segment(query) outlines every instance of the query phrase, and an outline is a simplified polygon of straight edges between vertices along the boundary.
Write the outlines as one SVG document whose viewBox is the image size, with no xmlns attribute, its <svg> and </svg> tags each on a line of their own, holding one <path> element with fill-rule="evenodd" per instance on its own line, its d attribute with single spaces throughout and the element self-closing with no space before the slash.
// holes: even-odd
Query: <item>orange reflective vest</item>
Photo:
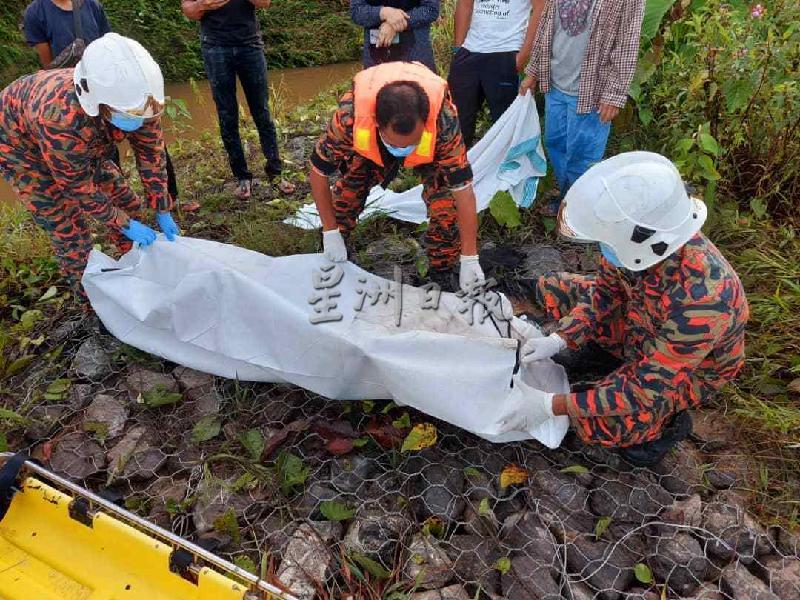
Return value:
<svg viewBox="0 0 800 600">
<path fill-rule="evenodd" d="M 429 97 L 430 109 L 423 133 L 415 151 L 404 159 L 403 166 L 412 167 L 432 162 L 434 157 L 437 132 L 436 128 L 438 117 L 445 95 L 447 87 L 446 81 L 418 62 L 388 62 L 360 71 L 354 78 L 354 119 L 353 142 L 356 152 L 379 165 L 383 166 L 378 143 L 378 127 L 375 115 L 377 94 L 384 85 L 399 81 L 412 81 L 418 83 Z"/>
</svg>

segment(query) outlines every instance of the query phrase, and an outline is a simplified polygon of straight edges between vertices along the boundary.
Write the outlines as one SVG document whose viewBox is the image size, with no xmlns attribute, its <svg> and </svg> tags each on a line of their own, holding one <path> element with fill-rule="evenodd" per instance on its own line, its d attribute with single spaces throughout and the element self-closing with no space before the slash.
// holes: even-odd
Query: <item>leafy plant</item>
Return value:
<svg viewBox="0 0 800 600">
<path fill-rule="evenodd" d="M 333 501 L 322 501 L 320 504 L 320 511 L 327 520 L 332 521 L 342 521 L 352 519 L 355 515 L 355 510 L 339 502 Z"/>
<path fill-rule="evenodd" d="M 191 438 L 194 443 L 198 444 L 215 438 L 221 432 L 221 420 L 217 417 L 213 415 L 207 415 L 198 420 L 193 428 Z"/>
<path fill-rule="evenodd" d="M 304 466 L 303 461 L 297 456 L 286 451 L 282 451 L 276 460 L 276 468 L 280 483 L 282 493 L 287 496 L 292 495 L 296 490 L 296 488 L 304 484 L 310 473 L 310 468 Z"/>
</svg>

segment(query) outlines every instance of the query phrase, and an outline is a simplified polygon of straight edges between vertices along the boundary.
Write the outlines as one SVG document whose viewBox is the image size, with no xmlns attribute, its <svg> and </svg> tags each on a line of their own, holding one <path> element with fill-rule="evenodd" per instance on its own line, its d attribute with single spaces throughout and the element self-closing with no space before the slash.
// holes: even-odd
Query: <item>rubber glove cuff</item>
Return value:
<svg viewBox="0 0 800 600">
<path fill-rule="evenodd" d="M 347 262 L 347 251 L 343 237 L 339 229 L 335 229 L 323 232 L 323 252 L 325 257 L 332 262 Z"/>
</svg>

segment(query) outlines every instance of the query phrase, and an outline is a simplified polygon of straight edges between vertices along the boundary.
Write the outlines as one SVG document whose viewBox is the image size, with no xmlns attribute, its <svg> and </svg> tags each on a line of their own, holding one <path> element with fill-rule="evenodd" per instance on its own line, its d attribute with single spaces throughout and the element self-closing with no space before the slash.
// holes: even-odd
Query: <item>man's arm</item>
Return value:
<svg viewBox="0 0 800 600">
<path fill-rule="evenodd" d="M 351 20 L 358 26 L 366 28 L 376 28 L 380 26 L 382 21 L 381 14 L 382 7 L 378 6 L 373 6 L 367 3 L 366 0 L 350 0 L 350 12 Z"/>
<path fill-rule="evenodd" d="M 626 3 L 615 44 L 609 59 L 609 74 L 606 87 L 601 96 L 601 114 L 604 105 L 610 107 L 623 108 L 626 104 L 630 86 L 636 70 L 640 40 L 645 4 L 645 0 L 635 0 Z"/>
<path fill-rule="evenodd" d="M 229 0 L 182 0 L 181 5 L 181 10 L 186 17 L 191 20 L 200 20 L 206 12 L 218 9 L 227 4 Z"/>
<path fill-rule="evenodd" d="M 44 42 L 34 45 L 34 46 L 39 58 L 40 65 L 44 68 L 48 66 L 52 62 L 53 58 L 51 47 L 48 42 Z"/>
<path fill-rule="evenodd" d="M 456 206 L 461 245 L 461 252 L 462 256 L 475 256 L 478 254 L 477 247 L 477 240 L 478 222 L 476 206 L 476 199 L 472 185 L 470 184 L 460 189 L 452 191 Z"/>
<path fill-rule="evenodd" d="M 271 3 L 271 0 L 248 0 L 258 9 L 268 9 Z"/>
<path fill-rule="evenodd" d="M 440 0 L 421 0 L 418 6 L 411 8 L 408 12 L 408 28 L 414 28 L 431 24 L 436 21 L 440 13 Z"/>
<path fill-rule="evenodd" d="M 538 27 L 544 7 L 545 0 L 532 0 L 532 8 L 526 33 L 522 46 L 517 55 L 516 62 L 517 72 L 522 71 L 526 66 L 530 56 Z"/>
<path fill-rule="evenodd" d="M 462 46 L 469 30 L 471 24 L 471 20 L 473 12 L 474 0 L 457 0 L 454 16 L 454 37 L 453 44 L 456 48 Z"/>
<path fill-rule="evenodd" d="M 160 212 L 169 212 L 172 208 L 172 199 L 167 189 L 165 146 L 160 118 L 148 121 L 139 129 L 125 135 L 134 153 L 141 180 L 150 206 Z"/>
</svg>

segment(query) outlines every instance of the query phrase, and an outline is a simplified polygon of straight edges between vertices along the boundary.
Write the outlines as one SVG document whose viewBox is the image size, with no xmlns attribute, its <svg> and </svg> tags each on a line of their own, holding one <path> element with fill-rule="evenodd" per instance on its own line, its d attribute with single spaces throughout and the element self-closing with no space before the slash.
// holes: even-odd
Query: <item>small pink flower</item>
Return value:
<svg viewBox="0 0 800 600">
<path fill-rule="evenodd" d="M 762 4 L 759 3 L 754 6 L 751 10 L 751 16 L 754 18 L 760 18 L 764 15 L 765 11 L 765 9 Z"/>
</svg>

